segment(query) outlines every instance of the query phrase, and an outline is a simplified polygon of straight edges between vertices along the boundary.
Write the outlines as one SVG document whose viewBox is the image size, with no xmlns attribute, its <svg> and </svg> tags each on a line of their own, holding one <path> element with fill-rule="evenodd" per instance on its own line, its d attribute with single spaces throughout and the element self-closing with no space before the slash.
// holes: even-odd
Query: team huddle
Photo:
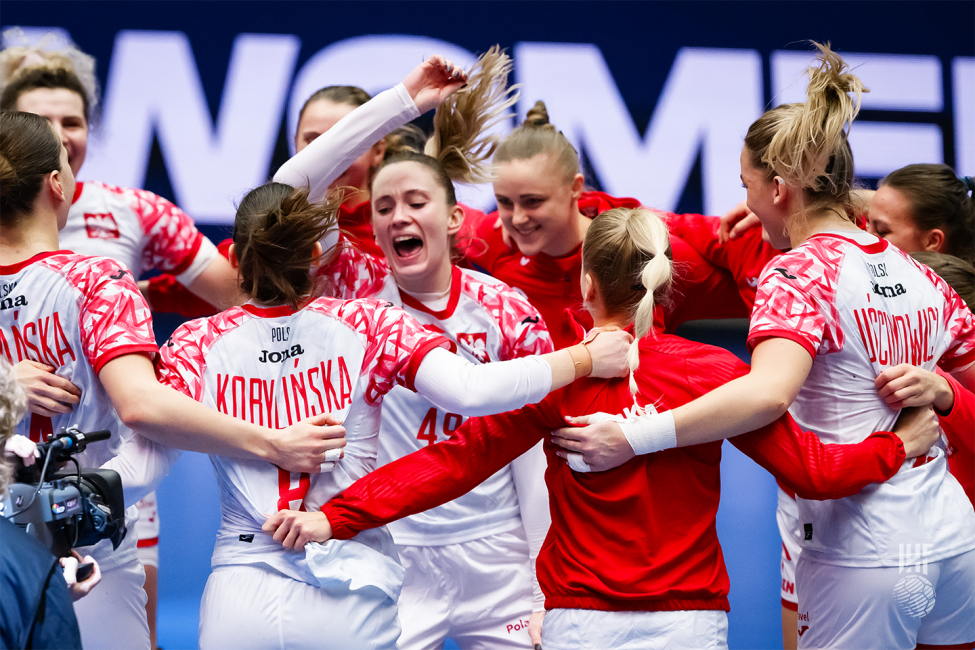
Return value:
<svg viewBox="0 0 975 650">
<path fill-rule="evenodd" d="M 975 207 L 972 182 L 943 165 L 912 165 L 889 174 L 875 193 L 855 187 L 853 154 L 847 139 L 866 88 L 830 47 L 817 44 L 805 103 L 781 105 L 754 121 L 744 138 L 740 177 L 748 199 L 723 218 L 671 213 L 586 188 L 578 154 L 538 101 L 520 125 L 502 139 L 492 131 L 518 99 L 508 82 L 512 60 L 495 46 L 465 72 L 438 55 L 422 63 L 397 86 L 373 97 L 350 85 L 322 88 L 300 110 L 293 157 L 239 203 L 231 239 L 214 246 L 177 206 L 147 191 L 74 180 L 85 158 L 89 121 L 97 105 L 93 60 L 78 51 L 19 46 L 4 50 L 0 126 L 0 356 L 14 366 L 30 411 L 17 426 L 17 454 L 32 462 L 35 444 L 68 426 L 113 433 L 78 456 L 83 466 L 113 469 L 122 477 L 129 533 L 116 550 L 107 539 L 80 552 L 98 562 L 102 582 L 74 604 L 85 648 L 155 648 L 153 606 L 159 525 L 154 491 L 184 450 L 209 453 L 219 488 L 221 520 L 200 612 L 200 648 L 441 648 L 448 637 L 462 648 L 727 648 L 730 583 L 715 526 L 724 438 L 776 477 L 779 487 L 784 645 L 803 648 L 975 648 Z M 750 367 L 723 349 L 685 340 L 673 332 L 690 319 L 747 318 Z M 488 215 L 458 202 L 454 183 L 492 183 L 498 211 Z M 194 317 L 157 348 L 151 311 Z M 406 123 L 435 109 L 430 137 Z"/>
</svg>

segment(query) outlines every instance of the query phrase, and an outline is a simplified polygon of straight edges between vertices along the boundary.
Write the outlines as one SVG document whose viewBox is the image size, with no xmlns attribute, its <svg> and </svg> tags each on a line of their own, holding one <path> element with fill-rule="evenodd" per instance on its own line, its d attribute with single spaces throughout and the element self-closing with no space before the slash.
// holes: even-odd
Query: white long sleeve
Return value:
<svg viewBox="0 0 975 650">
<path fill-rule="evenodd" d="M 169 474 L 172 467 L 181 455 L 182 451 L 149 440 L 137 434 L 133 434 L 123 444 L 118 455 L 106 462 L 100 469 L 108 469 L 117 471 L 122 479 L 125 507 L 134 505 L 157 487 L 160 480 Z"/>
<path fill-rule="evenodd" d="M 429 352 L 423 359 L 417 371 L 414 382 L 416 391 L 442 409 L 455 413 L 462 413 L 468 416 L 482 416 L 505 412 L 538 402 L 550 392 L 552 384 L 552 370 L 548 362 L 536 355 L 507 361 L 477 365 L 443 349 L 437 348 Z"/>
<path fill-rule="evenodd" d="M 547 463 L 543 449 L 543 441 L 539 443 L 513 461 L 510 465 L 513 480 L 518 499 L 522 522 L 526 533 L 532 570 L 533 588 L 533 612 L 543 611 L 545 598 L 540 588 L 535 571 L 535 563 L 551 524 L 548 493 L 544 478 Z"/>
<path fill-rule="evenodd" d="M 355 160 L 386 135 L 420 115 L 419 111 L 403 84 L 381 93 L 362 106 L 358 107 L 281 166 L 272 180 L 296 187 L 308 186 L 310 192 L 309 200 L 314 203 L 326 198 L 328 188 Z"/>
</svg>

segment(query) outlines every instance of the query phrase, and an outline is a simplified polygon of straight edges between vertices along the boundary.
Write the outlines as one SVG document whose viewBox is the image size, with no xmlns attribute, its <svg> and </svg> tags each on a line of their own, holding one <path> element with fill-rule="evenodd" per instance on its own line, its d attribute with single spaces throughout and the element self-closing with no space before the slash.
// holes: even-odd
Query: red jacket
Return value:
<svg viewBox="0 0 975 650">
<path fill-rule="evenodd" d="M 535 566 L 548 608 L 576 608 L 618 611 L 728 610 L 729 582 L 715 528 L 720 492 L 721 442 L 665 451 L 635 458 L 612 471 L 579 475 L 568 468 L 548 439 L 550 430 L 563 426 L 563 416 L 600 412 L 620 414 L 634 405 L 625 379 L 579 381 L 552 393 L 539 404 L 496 416 L 470 419 L 449 438 L 371 472 L 321 508 L 332 524 L 334 537 L 347 540 L 362 530 L 422 511 L 460 496 L 544 438 L 548 465 L 545 477 L 549 492 L 552 524 Z M 881 431 L 856 445 L 823 445 L 815 435 L 801 432 L 787 415 L 771 425 L 729 440 L 764 467 L 786 480 L 799 494 L 811 498 L 836 498 L 856 493 L 867 483 L 886 480 L 895 473 L 904 460 L 903 446 L 895 435 Z M 663 334 L 641 340 L 641 363 L 637 375 L 641 403 L 652 402 L 661 410 L 673 409 L 747 372 L 749 367 L 724 350 Z"/>
<path fill-rule="evenodd" d="M 948 439 L 950 446 L 947 460 L 950 472 L 960 483 L 971 502 L 975 505 L 975 394 L 963 387 L 954 377 L 938 368 L 937 373 L 943 376 L 949 383 L 955 395 L 955 400 L 952 408 L 947 414 L 938 413 L 939 422 Z"/>
<path fill-rule="evenodd" d="M 497 211 L 480 219 L 467 217 L 478 222 L 475 227 L 476 242 L 467 250 L 467 259 L 474 269 L 483 271 L 524 292 L 530 301 L 542 314 L 557 350 L 576 342 L 576 335 L 565 311 L 569 310 L 577 321 L 587 328 L 592 327 L 591 317 L 582 309 L 581 280 L 581 245 L 566 255 L 558 258 L 539 253 L 530 258 L 523 255 L 513 242 L 510 248 L 504 242 L 501 229 L 496 227 Z M 679 236 L 670 236 L 674 265 L 674 280 L 671 305 L 665 308 L 666 331 L 672 332 L 683 322 L 697 319 L 747 317 L 749 312 L 741 298 L 731 274 L 709 263 Z M 590 219 L 611 208 L 620 207 L 637 208 L 642 204 L 631 198 L 616 198 L 601 192 L 584 192 L 579 201 L 579 210 Z"/>
</svg>

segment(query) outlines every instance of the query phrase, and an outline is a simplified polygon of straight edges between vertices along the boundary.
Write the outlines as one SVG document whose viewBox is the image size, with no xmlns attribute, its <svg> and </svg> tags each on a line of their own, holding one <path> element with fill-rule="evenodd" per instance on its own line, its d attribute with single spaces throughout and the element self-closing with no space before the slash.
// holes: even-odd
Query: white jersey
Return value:
<svg viewBox="0 0 975 650">
<path fill-rule="evenodd" d="M 107 362 L 123 354 L 140 353 L 155 357 L 156 349 L 149 309 L 128 271 L 118 261 L 97 257 L 87 257 L 64 251 L 41 253 L 19 264 L 0 267 L 0 354 L 13 364 L 29 359 L 53 366 L 56 374 L 83 388 L 80 403 L 69 412 L 52 418 L 32 413 L 17 425 L 15 432 L 38 442 L 68 426 L 76 426 L 83 431 L 110 430 L 110 440 L 93 443 L 76 457 L 81 467 L 98 467 L 117 454 L 122 444 L 133 433 L 120 420 L 97 375 Z M 96 561 L 102 562 L 111 548 L 110 542 L 104 540 L 97 545 Z M 135 508 L 127 510 L 127 519 L 135 519 Z M 135 542 L 132 534 L 131 550 L 134 557 Z"/>
<path fill-rule="evenodd" d="M 891 430 L 900 412 L 891 409 L 878 394 L 873 381 L 882 370 L 906 362 L 931 371 L 937 363 L 946 370 L 964 369 L 975 362 L 975 324 L 968 308 L 940 277 L 885 241 L 863 232 L 817 234 L 795 249 L 773 260 L 763 272 L 750 325 L 749 346 L 769 337 L 789 338 L 803 346 L 815 358 L 810 372 L 790 412 L 803 429 L 816 431 L 825 443 L 858 443 L 874 431 Z M 926 458 L 907 460 L 897 474 L 885 483 L 869 485 L 857 495 L 832 501 L 798 500 L 804 553 L 822 563 L 861 567 L 894 566 L 920 551 L 932 562 L 975 549 L 975 512 L 957 481 L 948 473 L 943 445 L 934 447 Z"/>
<path fill-rule="evenodd" d="M 285 509 L 314 510 L 375 468 L 381 400 L 396 384 L 410 388 L 422 360 L 431 349 L 452 346 L 445 337 L 423 329 L 402 310 L 389 303 L 370 300 L 342 301 L 320 297 L 297 311 L 285 306 L 264 308 L 249 304 L 182 325 L 160 350 L 159 380 L 216 410 L 265 427 L 284 428 L 316 414 L 332 412 L 346 427 L 345 458 L 329 473 L 311 475 L 283 470 L 267 462 L 210 456 L 220 490 L 222 517 L 211 566 L 262 565 L 297 580 L 316 584 L 303 554 L 286 550 L 260 530 L 268 514 Z"/>
<path fill-rule="evenodd" d="M 148 191 L 111 186 L 96 181 L 78 182 L 65 228 L 59 232 L 60 245 L 65 249 L 84 255 L 99 255 L 121 261 L 138 280 L 144 272 L 155 269 L 173 274 L 179 282 L 185 285 L 192 283 L 217 255 L 215 246 L 197 230 L 192 219 L 171 202 Z"/>
<path fill-rule="evenodd" d="M 553 352 L 552 340 L 537 310 L 519 293 L 501 282 L 481 273 L 452 267 L 451 289 L 445 305 L 437 312 L 398 288 L 384 261 L 353 250 L 346 250 L 328 271 L 334 286 L 345 298 L 373 296 L 400 305 L 427 329 L 442 333 L 456 344 L 459 354 L 476 365 Z M 510 464 L 463 496 L 436 508 L 390 523 L 388 527 L 397 544 L 419 546 L 458 544 L 522 527 L 521 508 Z M 384 398 L 380 442 L 379 465 L 383 465 L 447 438 L 468 418 L 464 414 L 444 412 L 424 397 L 397 386 Z M 544 471 L 544 463 L 535 469 L 540 482 Z"/>
</svg>

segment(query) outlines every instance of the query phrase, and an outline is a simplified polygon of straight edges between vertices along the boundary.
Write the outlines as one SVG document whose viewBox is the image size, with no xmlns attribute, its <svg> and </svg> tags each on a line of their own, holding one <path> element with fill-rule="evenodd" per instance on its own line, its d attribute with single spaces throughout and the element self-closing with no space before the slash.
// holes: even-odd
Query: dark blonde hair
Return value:
<svg viewBox="0 0 975 650">
<path fill-rule="evenodd" d="M 975 312 L 975 267 L 967 261 L 952 255 L 930 251 L 909 253 L 914 259 L 929 267 L 950 285 L 966 304 L 970 311 Z"/>
<path fill-rule="evenodd" d="M 975 202 L 965 181 L 957 177 L 951 168 L 943 164 L 912 164 L 894 171 L 882 180 L 880 184 L 897 190 L 903 194 L 910 204 L 910 216 L 919 230 L 928 231 L 936 228 L 944 230 L 946 252 L 971 264 L 975 264 Z"/>
<path fill-rule="evenodd" d="M 37 46 L 28 45 L 22 30 L 13 28 L 3 31 L 4 41 L 24 43 L 5 48 L 0 54 L 0 110 L 10 111 L 15 109 L 17 101 L 22 94 L 38 88 L 63 88 L 78 94 L 82 101 L 85 121 L 90 123 L 99 103 L 99 88 L 95 70 L 95 59 L 72 46 L 55 49 L 47 49 L 44 44 L 55 40 L 54 34 L 45 35 Z"/>
<path fill-rule="evenodd" d="M 613 314 L 623 314 L 634 322 L 635 338 L 628 355 L 630 371 L 630 390 L 635 396 L 637 388 L 633 374 L 639 364 L 639 340 L 651 332 L 655 304 L 666 299 L 672 282 L 673 271 L 668 229 L 661 215 L 653 210 L 641 208 L 614 208 L 602 213 L 593 219 L 582 246 L 582 267 L 597 283 L 606 309 Z"/>
<path fill-rule="evenodd" d="M 335 247 L 323 253 L 322 258 L 316 258 L 314 251 L 316 243 L 323 239 L 328 232 L 336 228 L 338 211 L 343 195 L 338 192 L 331 193 L 324 203 L 309 204 L 307 188 L 296 189 L 283 183 L 269 182 L 248 193 L 238 206 L 233 233 L 235 253 L 239 261 L 239 275 L 242 289 L 258 302 L 267 305 L 286 305 L 297 309 L 305 296 L 316 292 L 310 270 L 312 263 L 319 259 L 325 264 L 338 251 Z"/>
<path fill-rule="evenodd" d="M 579 172 L 580 166 L 579 156 L 567 138 L 550 123 L 546 107 L 543 101 L 537 101 L 527 114 L 524 122 L 504 139 L 498 147 L 494 159 L 495 164 L 516 160 L 525 160 L 540 154 L 550 154 L 562 175 L 565 182 L 570 183 Z"/>
<path fill-rule="evenodd" d="M 41 190 L 45 176 L 53 171 L 61 171 L 61 142 L 45 118 L 35 114 L 15 111 L 0 113 L 0 215 L 5 226 L 11 226 L 31 212 Z"/>
<path fill-rule="evenodd" d="M 0 355 L 0 497 L 5 492 L 11 476 L 12 470 L 3 453 L 7 440 L 13 435 L 17 425 L 23 417 L 27 408 L 27 397 L 17 378 L 14 368 L 4 357 Z"/>
<path fill-rule="evenodd" d="M 812 211 L 839 204 L 851 220 L 855 218 L 856 210 L 851 194 L 854 180 L 853 158 L 847 137 L 850 126 L 858 113 L 862 93 L 869 92 L 858 78 L 847 70 L 848 66 L 829 46 L 813 42 L 818 51 L 817 64 L 808 69 L 807 101 L 803 104 L 787 104 L 768 111 L 749 127 L 744 141 L 753 167 L 766 170 L 767 180 L 779 175 L 788 185 L 803 188 L 803 211 Z"/>
</svg>

